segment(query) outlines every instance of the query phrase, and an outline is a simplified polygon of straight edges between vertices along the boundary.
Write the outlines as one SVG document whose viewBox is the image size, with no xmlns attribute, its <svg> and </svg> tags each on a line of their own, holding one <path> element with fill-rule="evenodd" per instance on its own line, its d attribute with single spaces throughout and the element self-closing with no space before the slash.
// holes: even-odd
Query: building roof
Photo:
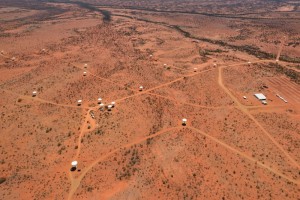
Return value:
<svg viewBox="0 0 300 200">
<path fill-rule="evenodd" d="M 266 100 L 266 98 L 262 93 L 258 93 L 253 95 L 260 100 Z"/>
</svg>

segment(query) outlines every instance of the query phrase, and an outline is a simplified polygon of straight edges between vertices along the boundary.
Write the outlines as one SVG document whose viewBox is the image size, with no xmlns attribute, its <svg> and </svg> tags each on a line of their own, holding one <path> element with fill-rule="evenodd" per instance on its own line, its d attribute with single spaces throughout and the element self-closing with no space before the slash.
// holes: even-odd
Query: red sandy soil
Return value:
<svg viewBox="0 0 300 200">
<path fill-rule="evenodd" d="M 1 23 L 0 28 L 0 78 L 0 171 L 0 199 L 188 199 L 295 199 L 299 197 L 300 164 L 299 147 L 300 120 L 299 35 L 299 24 L 296 20 L 298 4 L 293 2 L 275 3 L 255 1 L 251 6 L 248 0 L 242 5 L 236 1 L 211 1 L 204 3 L 186 0 L 180 0 L 176 5 L 170 1 L 107 1 L 89 0 L 88 4 L 72 3 L 44 3 L 32 0 L 22 4 L 17 1 L 5 1 L 0 4 Z M 116 103 L 112 110 L 100 110 L 97 100 L 100 96 L 106 106 L 112 102 Z M 263 93 L 267 98 L 268 105 L 264 105 L 254 97 L 254 93 Z M 70 170 L 72 160 L 78 160 L 78 168 L 74 171 Z M 104 20 L 103 10 L 110 11 L 111 20 Z M 183 127 L 180 121 L 187 117 L 187 125 Z M 278 98 L 277 94 L 285 98 L 288 103 Z M 82 105 L 76 105 L 79 99 L 83 100 Z M 37 91 L 37 97 L 32 96 L 32 91 Z M 248 14 L 247 7 L 255 11 Z M 244 45 L 259 48 L 253 50 Z M 206 13 L 222 14 L 211 16 Z M 139 91 L 141 85 L 144 89 Z"/>
</svg>

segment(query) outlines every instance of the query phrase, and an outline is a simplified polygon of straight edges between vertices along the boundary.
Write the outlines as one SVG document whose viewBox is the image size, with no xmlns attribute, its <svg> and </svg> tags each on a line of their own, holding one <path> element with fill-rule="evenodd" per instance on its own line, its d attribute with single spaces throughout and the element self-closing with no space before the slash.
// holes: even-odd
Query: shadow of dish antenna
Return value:
<svg viewBox="0 0 300 200">
<path fill-rule="evenodd" d="M 78 164 L 78 162 L 76 161 L 72 161 L 71 166 L 72 166 L 70 170 L 71 171 L 76 171 Z"/>
</svg>

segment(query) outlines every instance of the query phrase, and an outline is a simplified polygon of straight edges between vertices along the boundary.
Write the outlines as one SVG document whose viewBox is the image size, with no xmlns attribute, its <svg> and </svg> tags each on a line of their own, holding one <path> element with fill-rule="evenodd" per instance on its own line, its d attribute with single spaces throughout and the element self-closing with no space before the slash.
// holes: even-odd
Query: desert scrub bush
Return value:
<svg viewBox="0 0 300 200">
<path fill-rule="evenodd" d="M 101 130 L 99 128 L 95 133 L 95 135 L 99 134 L 97 135 L 103 135 L 105 133 Z"/>
<path fill-rule="evenodd" d="M 124 157 L 125 155 L 127 160 L 127 154 L 130 158 L 127 164 L 125 164 L 127 165 L 122 167 L 122 171 L 116 173 L 116 178 L 120 180 L 124 179 L 128 179 L 133 175 L 134 175 L 137 170 L 138 172 L 138 169 L 134 167 L 136 165 L 140 163 L 140 158 L 138 152 L 138 150 L 134 148 L 131 152 L 130 150 L 124 152 Z"/>
<path fill-rule="evenodd" d="M 2 177 L 0 179 L 0 184 L 4 183 L 6 180 L 6 178 Z"/>
<path fill-rule="evenodd" d="M 46 133 L 48 133 L 53 129 L 51 128 L 47 128 L 46 131 Z"/>
</svg>

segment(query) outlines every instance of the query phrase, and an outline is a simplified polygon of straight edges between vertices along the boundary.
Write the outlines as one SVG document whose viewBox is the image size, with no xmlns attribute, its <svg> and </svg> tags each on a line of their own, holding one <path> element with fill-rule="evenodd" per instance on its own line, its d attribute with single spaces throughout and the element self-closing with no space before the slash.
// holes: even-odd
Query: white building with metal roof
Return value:
<svg viewBox="0 0 300 200">
<path fill-rule="evenodd" d="M 263 95 L 265 94 L 260 93 L 255 94 L 253 95 L 258 99 L 262 101 L 262 100 L 266 100 L 267 98 Z"/>
</svg>

